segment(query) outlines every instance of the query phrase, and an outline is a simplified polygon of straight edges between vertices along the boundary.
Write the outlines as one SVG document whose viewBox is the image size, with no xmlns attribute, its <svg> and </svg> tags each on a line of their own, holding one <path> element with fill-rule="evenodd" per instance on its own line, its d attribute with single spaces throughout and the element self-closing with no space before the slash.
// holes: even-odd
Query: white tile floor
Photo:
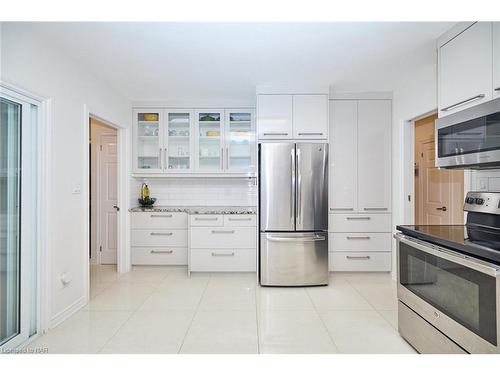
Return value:
<svg viewBox="0 0 500 375">
<path fill-rule="evenodd" d="M 388 274 L 351 273 L 331 274 L 329 287 L 299 288 L 264 288 L 257 285 L 255 274 L 195 274 L 188 278 L 184 267 L 136 267 L 128 274 L 118 275 L 112 266 L 94 266 L 91 270 L 91 299 L 88 305 L 60 325 L 32 343 L 30 347 L 46 347 L 50 353 L 416 353 L 397 333 L 396 286 Z"/>
</svg>

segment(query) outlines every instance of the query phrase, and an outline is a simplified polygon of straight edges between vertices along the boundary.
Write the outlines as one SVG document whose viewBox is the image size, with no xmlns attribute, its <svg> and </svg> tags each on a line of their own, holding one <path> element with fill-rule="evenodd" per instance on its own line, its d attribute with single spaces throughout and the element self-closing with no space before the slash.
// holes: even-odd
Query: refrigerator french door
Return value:
<svg viewBox="0 0 500 375">
<path fill-rule="evenodd" d="M 259 148 L 260 255 L 260 283 L 265 286 L 287 286 L 328 285 L 328 145 L 324 143 L 262 143 Z"/>
</svg>

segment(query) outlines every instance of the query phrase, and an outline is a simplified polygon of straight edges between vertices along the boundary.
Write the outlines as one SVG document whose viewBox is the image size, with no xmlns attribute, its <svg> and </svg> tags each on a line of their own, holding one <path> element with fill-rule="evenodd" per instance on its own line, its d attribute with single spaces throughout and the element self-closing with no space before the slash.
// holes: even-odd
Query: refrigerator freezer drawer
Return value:
<svg viewBox="0 0 500 375">
<path fill-rule="evenodd" d="M 324 232 L 294 233 L 276 233 L 261 233 L 260 240 L 260 273 L 261 285 L 266 286 L 295 286 L 328 285 L 328 233 Z"/>
</svg>

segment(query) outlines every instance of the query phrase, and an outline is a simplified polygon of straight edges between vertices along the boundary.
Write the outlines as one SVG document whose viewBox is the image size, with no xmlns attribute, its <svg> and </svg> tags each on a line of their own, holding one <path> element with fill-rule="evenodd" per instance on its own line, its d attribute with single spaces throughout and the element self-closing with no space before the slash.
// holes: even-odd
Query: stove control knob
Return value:
<svg viewBox="0 0 500 375">
<path fill-rule="evenodd" d="M 476 198 L 475 201 L 476 204 L 481 205 L 484 203 L 484 199 L 480 198 Z"/>
<path fill-rule="evenodd" d="M 467 197 L 466 199 L 466 203 L 469 204 L 473 204 L 475 201 L 475 199 L 471 197 Z"/>
</svg>

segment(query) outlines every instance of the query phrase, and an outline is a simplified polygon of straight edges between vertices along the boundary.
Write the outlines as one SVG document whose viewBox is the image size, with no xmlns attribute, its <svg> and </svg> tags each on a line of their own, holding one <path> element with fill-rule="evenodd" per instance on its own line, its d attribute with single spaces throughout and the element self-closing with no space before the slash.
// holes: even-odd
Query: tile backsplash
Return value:
<svg viewBox="0 0 500 375">
<path fill-rule="evenodd" d="M 213 179 L 209 178 L 185 179 L 180 178 L 156 179 L 145 179 L 150 187 L 151 197 L 157 198 L 155 205 L 166 206 L 257 206 L 257 187 L 255 184 L 255 179 Z M 131 181 L 131 208 L 138 205 L 137 199 L 139 196 L 142 183 L 144 179 L 140 178 L 133 178 Z"/>
<path fill-rule="evenodd" d="M 479 171 L 472 171 L 472 191 L 500 191 L 500 170 L 483 170 Z"/>
</svg>

